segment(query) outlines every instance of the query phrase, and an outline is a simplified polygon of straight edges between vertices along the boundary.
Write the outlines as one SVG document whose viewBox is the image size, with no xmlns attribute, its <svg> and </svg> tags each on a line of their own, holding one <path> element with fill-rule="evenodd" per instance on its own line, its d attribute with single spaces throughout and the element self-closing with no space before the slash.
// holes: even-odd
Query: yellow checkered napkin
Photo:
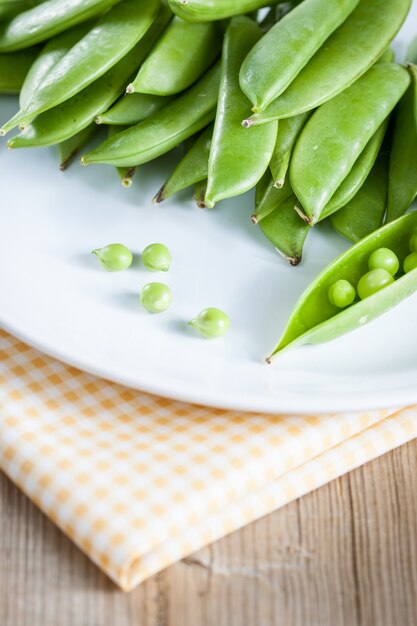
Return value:
<svg viewBox="0 0 417 626">
<path fill-rule="evenodd" d="M 147 577 L 201 547 L 417 435 L 416 409 L 335 415 L 283 416 L 238 413 L 195 406 L 134 391 L 84 373 L 45 356 L 5 333 L 0 333 L 0 466 L 43 511 L 125 590 L 129 590 Z"/>
</svg>

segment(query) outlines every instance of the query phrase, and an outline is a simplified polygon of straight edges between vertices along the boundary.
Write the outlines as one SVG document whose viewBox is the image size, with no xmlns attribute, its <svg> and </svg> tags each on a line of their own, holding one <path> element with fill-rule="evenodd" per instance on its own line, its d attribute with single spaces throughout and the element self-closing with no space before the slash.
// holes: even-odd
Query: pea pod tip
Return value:
<svg viewBox="0 0 417 626">
<path fill-rule="evenodd" d="M 285 179 L 283 178 L 282 178 L 275 181 L 273 186 L 278 189 L 282 189 L 285 183 Z"/>
<path fill-rule="evenodd" d="M 241 122 L 241 124 L 244 128 L 248 128 L 252 126 L 252 123 L 251 118 L 247 118 Z"/>
<path fill-rule="evenodd" d="M 251 224 L 257 225 L 259 221 L 257 216 L 254 214 L 250 216 L 250 221 L 253 223 Z"/>
<path fill-rule="evenodd" d="M 158 204 L 164 201 L 165 199 L 164 195 L 165 193 L 165 185 L 163 185 L 160 189 L 155 195 L 152 200 L 153 204 Z"/>
<path fill-rule="evenodd" d="M 127 86 L 126 91 L 127 94 L 132 94 L 136 92 L 135 87 L 133 83 L 131 83 Z"/>
</svg>

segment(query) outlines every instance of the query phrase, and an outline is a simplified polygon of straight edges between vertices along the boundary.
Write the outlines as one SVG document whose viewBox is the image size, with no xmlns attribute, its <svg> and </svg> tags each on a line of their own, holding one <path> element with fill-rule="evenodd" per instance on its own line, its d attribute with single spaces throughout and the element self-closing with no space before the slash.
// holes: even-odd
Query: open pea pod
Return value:
<svg viewBox="0 0 417 626">
<path fill-rule="evenodd" d="M 350 248 L 336 259 L 320 273 L 299 299 L 277 346 L 267 360 L 269 361 L 283 350 L 307 344 L 324 343 L 362 326 L 390 309 L 417 290 L 417 268 L 398 277 L 393 282 L 376 293 L 341 310 L 330 302 L 329 291 L 336 281 L 343 279 L 349 281 L 355 288 L 363 275 L 367 274 L 369 257 L 373 251 L 383 247 L 388 248 L 396 254 L 401 264 L 410 252 L 410 237 L 417 229 L 417 210 L 381 228 Z"/>
<path fill-rule="evenodd" d="M 22 86 L 31 66 L 35 60 L 39 49 L 33 48 L 27 50 L 5 54 L 0 54 L 0 93 L 18 93 Z"/>
<path fill-rule="evenodd" d="M 342 209 L 331 215 L 330 219 L 333 227 L 340 234 L 353 242 L 359 241 L 371 233 L 377 230 L 383 223 L 386 208 L 388 180 L 388 171 L 389 157 L 388 153 L 384 152 L 380 154 L 366 180 L 356 194 Z"/>
<path fill-rule="evenodd" d="M 258 25 L 247 17 L 241 16 L 232 19 L 225 34 L 221 66 L 222 67 L 218 105 L 210 153 L 206 201 L 207 207 L 212 208 L 218 201 L 244 193 L 256 185 L 267 169 L 274 149 L 277 133 L 277 122 L 267 125 L 247 130 L 241 126 L 242 115 L 249 105 L 249 101 L 239 87 L 239 71 L 242 61 L 250 49 L 260 38 L 262 33 Z"/>
<path fill-rule="evenodd" d="M 269 0 L 169 0 L 169 4 L 173 12 L 179 17 L 187 21 L 196 22 L 202 22 L 222 20 L 237 15 L 248 13 L 268 5 L 276 4 L 278 0 L 273 1 Z"/>
<path fill-rule="evenodd" d="M 406 212 L 416 196 L 417 192 L 417 66 L 411 64 L 408 69 L 411 77 L 411 84 L 401 100 L 395 112 L 395 124 L 391 151 L 386 222 L 392 221 Z"/>
<path fill-rule="evenodd" d="M 340 27 L 333 33 L 294 79 L 287 89 L 263 111 L 252 116 L 247 120 L 247 124 L 259 124 L 275 119 L 290 117 L 317 107 L 335 96 L 348 87 L 372 66 L 395 36 L 404 21 L 410 8 L 411 0 L 360 0 L 358 5 Z"/>
<path fill-rule="evenodd" d="M 410 83 L 410 76 L 406 69 L 390 62 L 375 65 L 343 92 L 317 109 L 303 129 L 295 146 L 290 166 L 290 177 L 292 186 L 301 203 L 307 218 L 314 224 L 320 219 L 321 213 L 350 171 L 367 144 L 401 98 Z"/>
<path fill-rule="evenodd" d="M 213 131 L 213 126 L 211 123 L 199 136 L 177 165 L 167 180 L 158 192 L 153 199 L 154 203 L 159 203 L 173 196 L 179 191 L 197 183 L 207 180 L 208 170 L 208 163 Z"/>
<path fill-rule="evenodd" d="M 120 0 L 48 0 L 39 4 L 29 9 L 17 15 L 11 20 L 0 25 L 0 53 L 22 49 L 47 40 L 73 26 L 103 13 Z"/>
<path fill-rule="evenodd" d="M 203 78 L 172 102 L 152 116 L 105 141 L 98 147 L 82 157 L 82 161 L 84 165 L 95 163 L 105 163 L 118 166 L 129 166 L 142 164 L 164 154 L 200 130 L 204 128 L 214 119 L 217 101 L 220 76 L 220 67 L 217 63 Z"/>
</svg>

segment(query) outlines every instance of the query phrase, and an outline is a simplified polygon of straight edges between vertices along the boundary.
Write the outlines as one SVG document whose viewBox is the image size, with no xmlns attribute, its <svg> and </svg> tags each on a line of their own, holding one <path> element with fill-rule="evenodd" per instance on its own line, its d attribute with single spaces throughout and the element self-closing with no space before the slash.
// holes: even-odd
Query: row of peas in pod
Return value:
<svg viewBox="0 0 417 626">
<path fill-rule="evenodd" d="M 20 129 L 7 143 L 10 148 L 58 145 L 62 170 L 105 126 L 109 137 L 81 157 L 82 164 L 105 163 L 116 167 L 124 186 L 129 187 L 136 168 L 183 144 L 185 153 L 154 197 L 157 204 L 185 188 L 194 187 L 198 206 L 211 208 L 220 201 L 256 189 L 252 220 L 292 266 L 300 263 L 306 238 L 315 224 L 327 219 L 339 233 L 355 243 L 406 214 L 417 192 L 417 66 L 417 43 L 410 46 L 404 66 L 396 63 L 390 45 L 408 14 L 412 0 L 292 0 L 265 4 L 265 0 L 57 0 L 0 0 L 0 93 L 19 93 L 19 110 L 11 120 L 2 123 L 0 134 Z"/>
</svg>

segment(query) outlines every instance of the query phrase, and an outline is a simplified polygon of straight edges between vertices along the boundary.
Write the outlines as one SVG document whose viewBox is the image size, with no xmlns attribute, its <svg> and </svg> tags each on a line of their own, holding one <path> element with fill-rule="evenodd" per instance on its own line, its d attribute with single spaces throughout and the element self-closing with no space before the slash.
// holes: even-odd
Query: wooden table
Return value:
<svg viewBox="0 0 417 626">
<path fill-rule="evenodd" d="M 0 626 L 415 626 L 417 622 L 417 440 L 318 490 L 182 561 L 151 579 L 130 594 L 123 594 L 4 477 L 0 477 Z"/>
</svg>

